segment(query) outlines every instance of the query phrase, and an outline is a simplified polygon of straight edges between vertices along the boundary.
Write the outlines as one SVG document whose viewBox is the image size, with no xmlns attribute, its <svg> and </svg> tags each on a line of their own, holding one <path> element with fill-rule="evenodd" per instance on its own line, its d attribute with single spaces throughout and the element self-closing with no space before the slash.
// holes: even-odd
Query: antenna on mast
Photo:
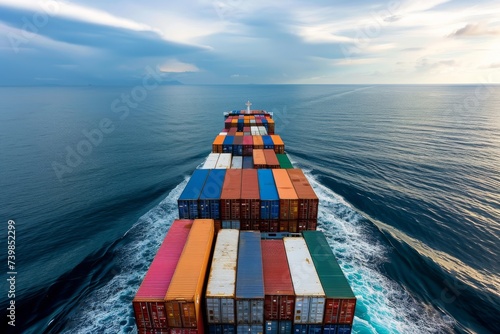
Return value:
<svg viewBox="0 0 500 334">
<path fill-rule="evenodd" d="M 253 104 L 248 100 L 246 104 L 247 108 L 247 113 L 250 113 L 250 106 Z"/>
</svg>

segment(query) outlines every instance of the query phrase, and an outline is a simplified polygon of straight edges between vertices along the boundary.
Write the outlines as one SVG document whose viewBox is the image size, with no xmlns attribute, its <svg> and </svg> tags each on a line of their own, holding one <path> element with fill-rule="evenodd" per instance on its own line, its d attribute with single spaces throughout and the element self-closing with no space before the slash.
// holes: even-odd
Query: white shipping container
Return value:
<svg viewBox="0 0 500 334">
<path fill-rule="evenodd" d="M 230 153 L 221 153 L 217 162 L 215 169 L 229 169 L 231 166 L 231 160 L 232 154 Z"/>
<path fill-rule="evenodd" d="M 299 237 L 287 237 L 283 239 L 288 261 L 296 299 L 294 313 L 294 323 L 301 324 L 322 324 L 325 305 L 325 294 L 320 281 L 307 246 L 304 239 Z"/>
<path fill-rule="evenodd" d="M 251 126 L 251 135 L 260 135 L 260 132 L 257 126 Z"/>
<path fill-rule="evenodd" d="M 235 308 L 234 304 L 235 300 L 236 276 L 237 258 L 239 235 L 239 231 L 234 229 L 221 229 L 218 233 L 209 276 L 206 293 L 206 302 L 208 323 L 215 324 L 235 324 Z"/>
<path fill-rule="evenodd" d="M 242 169 L 243 159 L 243 157 L 241 156 L 233 156 L 231 165 L 231 169 Z"/>
<path fill-rule="evenodd" d="M 210 153 L 207 158 L 205 162 L 202 166 L 201 169 L 215 169 L 220 155 L 219 153 Z"/>
<path fill-rule="evenodd" d="M 223 136 L 227 135 L 227 132 L 220 132 L 219 135 L 223 135 Z"/>
<path fill-rule="evenodd" d="M 258 128 L 260 135 L 267 135 L 267 131 L 265 127 L 263 126 L 258 126 Z"/>
</svg>

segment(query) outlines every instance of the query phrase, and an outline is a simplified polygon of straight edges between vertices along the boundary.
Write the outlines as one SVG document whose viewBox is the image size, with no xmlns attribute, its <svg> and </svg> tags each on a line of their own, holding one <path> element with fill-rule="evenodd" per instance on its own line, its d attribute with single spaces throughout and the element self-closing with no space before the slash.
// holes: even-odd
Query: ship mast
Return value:
<svg viewBox="0 0 500 334">
<path fill-rule="evenodd" d="M 250 106 L 253 104 L 248 100 L 246 104 L 247 108 L 247 113 L 250 113 Z"/>
</svg>

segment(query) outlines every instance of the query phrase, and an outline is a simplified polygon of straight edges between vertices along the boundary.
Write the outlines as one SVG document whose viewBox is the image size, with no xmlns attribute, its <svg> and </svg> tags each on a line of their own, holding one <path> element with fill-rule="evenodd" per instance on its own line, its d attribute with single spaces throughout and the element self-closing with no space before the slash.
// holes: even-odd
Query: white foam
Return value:
<svg viewBox="0 0 500 334">
<path fill-rule="evenodd" d="M 173 221 L 178 218 L 177 200 L 187 183 L 188 178 L 175 187 L 161 203 L 141 217 L 138 221 L 126 234 L 132 237 L 133 241 L 118 251 L 117 263 L 120 271 L 115 273 L 113 278 L 103 287 L 93 292 L 81 302 L 78 308 L 78 313 L 71 318 L 68 325 L 62 333 L 135 333 L 136 329 L 132 306 L 132 300 L 155 254 Z"/>
<path fill-rule="evenodd" d="M 387 255 L 388 249 L 373 238 L 367 225 L 368 221 L 340 196 L 317 181 L 309 171 L 304 171 L 320 200 L 318 223 L 318 228 L 324 232 L 333 251 L 357 298 L 357 308 L 353 328 L 353 333 L 434 333 L 453 332 L 450 318 L 440 315 L 436 310 L 417 301 L 404 287 L 385 276 L 380 270 L 380 265 L 387 261 Z"/>
</svg>

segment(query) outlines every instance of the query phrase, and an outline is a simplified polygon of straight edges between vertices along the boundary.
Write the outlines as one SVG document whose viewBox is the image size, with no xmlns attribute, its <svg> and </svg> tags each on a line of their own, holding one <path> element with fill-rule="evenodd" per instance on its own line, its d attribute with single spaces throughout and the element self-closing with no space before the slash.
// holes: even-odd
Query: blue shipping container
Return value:
<svg viewBox="0 0 500 334">
<path fill-rule="evenodd" d="M 267 132 L 269 130 L 268 127 L 268 122 L 266 118 L 262 118 L 262 124 L 265 128 Z"/>
<path fill-rule="evenodd" d="M 266 321 L 265 326 L 265 333 L 268 334 L 292 334 L 292 329 L 293 325 L 291 320 L 283 320 L 281 321 L 275 320 L 271 321 Z"/>
<path fill-rule="evenodd" d="M 198 200 L 210 170 L 206 169 L 198 169 L 193 172 L 191 177 L 179 198 L 178 201 L 179 219 L 196 219 L 200 218 L 198 210 Z"/>
<path fill-rule="evenodd" d="M 240 334 L 262 334 L 263 332 L 263 326 L 262 324 L 260 325 L 238 325 L 237 328 L 237 333 Z"/>
<path fill-rule="evenodd" d="M 321 334 L 322 332 L 322 326 L 318 324 L 311 325 L 303 324 L 297 324 L 293 326 L 293 333 L 296 334 Z"/>
<path fill-rule="evenodd" d="M 226 169 L 212 169 L 209 173 L 200 195 L 199 200 L 199 212 L 200 218 L 205 219 L 220 219 L 220 197 L 225 176 L 226 172 Z"/>
<path fill-rule="evenodd" d="M 260 231 L 241 231 L 239 242 L 238 257 L 236 283 L 236 315 L 238 324 L 259 324 L 263 329 L 264 317 L 264 288 L 261 243 Z"/>
<path fill-rule="evenodd" d="M 223 142 L 223 153 L 233 153 L 233 146 L 234 136 L 227 135 Z"/>
<path fill-rule="evenodd" d="M 226 324 L 224 325 L 214 325 L 212 324 L 208 326 L 209 332 L 209 334 L 235 334 L 236 332 L 235 326 L 233 325 Z"/>
<path fill-rule="evenodd" d="M 238 119 L 237 127 L 237 131 L 242 132 L 244 127 L 244 119 Z"/>
<path fill-rule="evenodd" d="M 253 161 L 253 157 L 251 156 L 244 156 L 243 159 L 243 163 L 242 168 L 245 169 L 253 169 L 254 166 Z"/>
<path fill-rule="evenodd" d="M 261 219 L 279 219 L 279 198 L 275 183 L 273 174 L 271 169 L 257 169 L 258 175 L 259 187 L 261 203 Z"/>
<path fill-rule="evenodd" d="M 264 149 L 274 149 L 274 143 L 272 139 L 269 135 L 263 135 L 262 138 L 264 146 Z"/>
</svg>

